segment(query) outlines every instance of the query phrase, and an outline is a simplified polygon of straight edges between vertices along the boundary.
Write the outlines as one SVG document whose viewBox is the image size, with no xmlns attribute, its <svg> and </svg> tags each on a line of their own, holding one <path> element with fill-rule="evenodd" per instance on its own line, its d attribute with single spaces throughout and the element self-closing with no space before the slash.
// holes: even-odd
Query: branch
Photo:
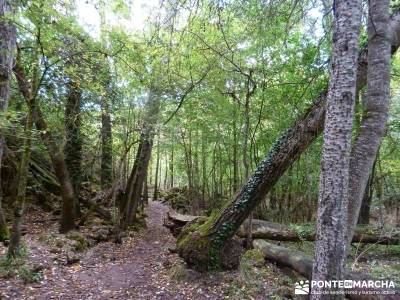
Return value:
<svg viewBox="0 0 400 300">
<path fill-rule="evenodd" d="M 195 82 L 192 81 L 190 85 L 186 91 L 181 97 L 177 107 L 173 113 L 170 116 L 163 124 L 164 125 L 168 124 L 171 119 L 176 115 L 183 104 L 185 99 L 189 93 L 193 91 L 196 86 L 198 85 L 204 80 L 208 73 L 211 69 L 211 67 L 208 67 L 208 68 L 204 74 Z"/>
</svg>

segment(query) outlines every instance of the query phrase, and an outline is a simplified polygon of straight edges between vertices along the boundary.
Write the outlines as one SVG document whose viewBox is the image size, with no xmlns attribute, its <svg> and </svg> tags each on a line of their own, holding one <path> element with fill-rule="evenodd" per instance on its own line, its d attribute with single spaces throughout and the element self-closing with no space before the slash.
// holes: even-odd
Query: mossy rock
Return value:
<svg viewBox="0 0 400 300">
<path fill-rule="evenodd" d="M 244 282 L 249 283 L 254 283 L 260 280 L 260 272 L 258 271 L 258 267 L 264 266 L 265 260 L 262 254 L 259 250 L 255 249 L 251 249 L 251 250 L 246 251 L 241 258 L 239 267 L 241 278 Z"/>
<path fill-rule="evenodd" d="M 171 280 L 178 282 L 187 281 L 189 278 L 189 273 L 188 271 L 183 265 L 179 264 L 175 266 L 174 266 L 169 269 L 168 274 Z"/>
<path fill-rule="evenodd" d="M 241 263 L 244 262 L 245 262 L 250 265 L 257 267 L 260 267 L 264 265 L 265 261 L 265 259 L 262 252 L 260 250 L 256 249 L 251 249 L 247 251 L 246 251 L 241 258 Z"/>
<path fill-rule="evenodd" d="M 71 240 L 74 240 L 75 242 L 73 246 L 73 247 L 76 252 L 80 252 L 88 248 L 89 244 L 86 238 L 80 233 L 76 231 L 73 231 L 68 234 L 67 235 L 66 237 Z"/>
<path fill-rule="evenodd" d="M 55 235 L 51 234 L 41 234 L 38 238 L 38 240 L 42 243 L 43 243 L 47 245 L 52 245 L 57 242 L 59 241 Z"/>
</svg>

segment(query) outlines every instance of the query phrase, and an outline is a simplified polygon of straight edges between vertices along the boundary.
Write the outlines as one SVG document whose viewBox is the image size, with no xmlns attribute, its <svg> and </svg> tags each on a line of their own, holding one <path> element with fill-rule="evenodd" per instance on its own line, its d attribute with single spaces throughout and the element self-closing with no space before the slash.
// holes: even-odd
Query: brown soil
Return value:
<svg viewBox="0 0 400 300">
<path fill-rule="evenodd" d="M 25 284 L 20 278 L 0 279 L 0 299 L 240 299 L 246 293 L 245 286 L 238 284 L 239 272 L 233 272 L 209 273 L 201 274 L 185 268 L 184 264 L 178 256 L 170 252 L 168 248 L 174 248 L 175 240 L 166 228 L 161 224 L 169 208 L 158 202 L 150 202 L 148 209 L 147 227 L 140 231 L 131 233 L 131 236 L 124 239 L 122 244 L 107 242 L 100 243 L 83 253 L 79 263 L 68 265 L 60 258 L 61 254 L 53 254 L 50 247 L 39 241 L 40 232 L 56 231 L 55 219 L 44 222 L 42 216 L 37 227 L 33 226 L 24 238 L 30 250 L 28 262 L 38 264 L 43 267 L 42 278 L 39 283 Z M 267 288 L 266 283 L 261 289 L 252 292 L 253 296 L 245 297 L 251 299 L 268 299 L 265 292 Z M 36 221 L 29 220 L 28 225 Z"/>
</svg>

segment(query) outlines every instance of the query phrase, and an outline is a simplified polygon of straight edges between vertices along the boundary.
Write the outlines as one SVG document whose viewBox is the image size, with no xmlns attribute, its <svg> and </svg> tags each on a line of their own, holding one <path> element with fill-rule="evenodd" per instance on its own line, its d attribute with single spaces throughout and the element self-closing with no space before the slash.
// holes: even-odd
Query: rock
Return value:
<svg viewBox="0 0 400 300">
<path fill-rule="evenodd" d="M 81 258 L 75 253 L 71 252 L 68 252 L 66 255 L 66 263 L 67 265 L 71 265 L 79 262 Z"/>
<path fill-rule="evenodd" d="M 61 249 L 59 248 L 54 247 L 49 249 L 50 253 L 57 254 L 61 253 Z"/>
<path fill-rule="evenodd" d="M 34 273 L 38 273 L 49 267 L 47 264 L 37 263 L 33 265 L 32 268 L 32 272 Z"/>
<path fill-rule="evenodd" d="M 181 281 L 187 281 L 185 280 L 189 279 L 189 275 L 188 271 L 181 263 L 170 268 L 168 272 L 169 274 L 170 279 L 178 282 Z"/>
<path fill-rule="evenodd" d="M 80 233 L 81 232 L 75 231 L 73 231 L 69 233 L 65 236 L 69 239 L 75 241 L 72 245 L 75 251 L 80 252 L 88 248 L 88 242 L 85 236 Z"/>
<path fill-rule="evenodd" d="M 103 241 L 107 241 L 108 239 L 109 234 L 109 230 L 105 228 L 99 228 L 101 229 L 97 230 L 95 237 L 95 240 L 99 242 Z"/>
</svg>

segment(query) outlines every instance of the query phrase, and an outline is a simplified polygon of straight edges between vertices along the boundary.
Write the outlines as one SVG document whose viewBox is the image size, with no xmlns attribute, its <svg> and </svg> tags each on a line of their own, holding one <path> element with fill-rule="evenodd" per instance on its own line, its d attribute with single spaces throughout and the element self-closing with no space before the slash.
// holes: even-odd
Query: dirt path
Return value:
<svg viewBox="0 0 400 300">
<path fill-rule="evenodd" d="M 120 245 L 109 242 L 102 243 L 97 245 L 86 252 L 79 263 L 70 266 L 50 264 L 43 273 L 44 277 L 40 283 L 25 285 L 16 282 L 0 283 L 0 299 L 154 299 L 223 299 L 224 290 L 228 284 L 226 275 L 216 274 L 200 274 L 190 270 L 185 272 L 185 280 L 181 282 L 171 279 L 171 270 L 178 265 L 182 266 L 182 262 L 175 254 L 171 254 L 167 249 L 174 247 L 175 240 L 169 232 L 162 224 L 163 218 L 168 210 L 166 206 L 158 202 L 150 202 L 148 209 L 147 228 L 139 232 L 135 232 Z"/>
</svg>

